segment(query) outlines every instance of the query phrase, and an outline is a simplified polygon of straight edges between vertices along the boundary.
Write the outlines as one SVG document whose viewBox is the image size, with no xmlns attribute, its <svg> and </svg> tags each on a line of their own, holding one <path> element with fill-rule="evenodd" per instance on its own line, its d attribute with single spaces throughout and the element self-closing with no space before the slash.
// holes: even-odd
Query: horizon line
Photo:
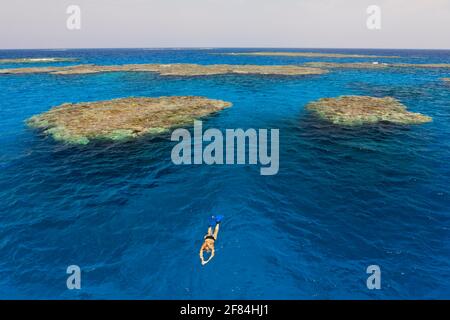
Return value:
<svg viewBox="0 0 450 320">
<path fill-rule="evenodd" d="M 250 46 L 246 47 L 220 46 L 217 47 L 213 46 L 180 46 L 166 47 L 160 46 L 162 47 L 86 47 L 52 48 L 0 48 L 0 50 L 81 50 L 104 49 L 175 49 L 179 50 L 188 49 L 197 49 L 208 50 L 217 49 L 315 49 L 348 50 L 434 50 L 439 51 L 437 50 L 449 51 L 450 48 L 393 48 L 381 47 L 377 48 L 359 47 L 284 47 L 280 46 L 268 47 Z"/>
</svg>

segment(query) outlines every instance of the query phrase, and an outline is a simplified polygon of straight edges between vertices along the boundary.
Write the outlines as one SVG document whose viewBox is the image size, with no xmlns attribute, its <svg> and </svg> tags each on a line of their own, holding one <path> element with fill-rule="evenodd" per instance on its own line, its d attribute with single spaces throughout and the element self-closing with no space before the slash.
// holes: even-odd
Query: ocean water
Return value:
<svg viewBox="0 0 450 320">
<path fill-rule="evenodd" d="M 324 75 L 293 77 L 245 75 L 223 75 L 203 77 L 166 77 L 150 73 L 114 73 L 61 76 L 44 74 L 0 76 L 0 298 L 125 299 L 383 299 L 450 298 L 450 85 L 439 78 L 450 77 L 450 69 L 390 69 L 386 70 L 336 70 Z M 278 128 L 280 132 L 280 170 L 276 176 L 260 176 L 258 166 L 243 165 L 221 166 L 194 165 L 174 166 L 169 154 L 174 144 L 168 137 L 147 138 L 121 143 L 95 143 L 85 146 L 64 145 L 27 128 L 23 120 L 61 103 L 100 100 L 132 96 L 162 96 L 167 95 L 199 95 L 233 102 L 233 107 L 204 120 L 204 128 Z M 74 57 L 80 61 L 48 65 L 148 63 L 296 64 L 308 61 L 367 61 L 358 59 L 228 56 L 219 53 L 249 49 L 174 50 L 122 49 L 87 50 L 0 50 L 0 58 L 35 57 Z M 408 127 L 382 125 L 354 128 L 337 128 L 314 119 L 304 108 L 305 104 L 322 97 L 333 97 L 345 94 L 396 97 L 411 110 L 433 116 L 433 123 Z M 389 55 L 400 55 L 401 59 L 376 59 L 384 62 L 450 63 L 450 51 L 376 50 L 330 50 L 316 51 Z M 225 215 L 216 246 L 216 257 L 206 266 L 199 265 L 198 252 L 211 214 Z M 81 290 L 68 290 L 66 268 L 74 263 L 82 269 Z M 366 268 L 373 263 L 381 267 L 381 290 L 368 290 Z M 2 64 L 0 68 L 30 66 L 26 64 Z"/>
</svg>

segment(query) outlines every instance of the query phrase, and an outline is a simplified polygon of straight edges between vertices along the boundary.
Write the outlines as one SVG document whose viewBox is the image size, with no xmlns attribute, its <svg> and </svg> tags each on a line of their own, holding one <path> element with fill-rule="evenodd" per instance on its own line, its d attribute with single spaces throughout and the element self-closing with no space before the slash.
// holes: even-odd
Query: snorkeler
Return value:
<svg viewBox="0 0 450 320">
<path fill-rule="evenodd" d="M 199 254 L 202 265 L 204 265 L 207 263 L 214 257 L 215 251 L 214 245 L 218 235 L 219 229 L 219 225 L 221 221 L 223 218 L 223 216 L 219 215 L 215 217 L 213 215 L 210 220 L 209 229 L 208 227 L 208 232 L 204 237 L 204 241 L 201 247 Z M 211 254 L 209 258 L 205 261 L 204 258 L 204 254 L 205 250 L 207 252 L 211 252 Z M 214 228 L 214 233 L 213 230 L 213 225 L 215 225 Z"/>
</svg>

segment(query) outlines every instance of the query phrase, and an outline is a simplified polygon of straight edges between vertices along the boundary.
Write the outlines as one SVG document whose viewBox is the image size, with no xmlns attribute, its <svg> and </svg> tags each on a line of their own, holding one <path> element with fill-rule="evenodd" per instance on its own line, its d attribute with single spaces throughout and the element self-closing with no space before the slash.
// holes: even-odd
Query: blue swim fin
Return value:
<svg viewBox="0 0 450 320">
<path fill-rule="evenodd" d="M 216 223 L 221 223 L 222 219 L 224 218 L 223 215 L 217 215 L 215 218 Z"/>
<path fill-rule="evenodd" d="M 216 225 L 217 221 L 216 222 L 216 217 L 212 216 L 211 216 L 209 221 L 209 225 L 210 227 L 214 227 Z"/>
</svg>

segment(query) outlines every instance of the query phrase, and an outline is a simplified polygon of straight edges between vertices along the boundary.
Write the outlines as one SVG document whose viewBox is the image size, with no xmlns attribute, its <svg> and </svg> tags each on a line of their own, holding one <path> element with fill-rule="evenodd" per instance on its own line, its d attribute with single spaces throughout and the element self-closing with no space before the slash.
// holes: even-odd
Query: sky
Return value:
<svg viewBox="0 0 450 320">
<path fill-rule="evenodd" d="M 205 47 L 271 47 L 294 48 L 395 48 L 450 49 L 450 0 L 38 0 L 3 0 L 0 4 L 0 49 L 49 48 L 104 48 Z M 368 5 L 378 5 L 381 10 L 381 30 L 368 30 L 366 23 L 369 16 L 366 11 Z M 65 12 L 70 5 L 78 5 L 81 11 L 80 30 L 69 30 L 66 23 L 70 15 Z"/>
</svg>

